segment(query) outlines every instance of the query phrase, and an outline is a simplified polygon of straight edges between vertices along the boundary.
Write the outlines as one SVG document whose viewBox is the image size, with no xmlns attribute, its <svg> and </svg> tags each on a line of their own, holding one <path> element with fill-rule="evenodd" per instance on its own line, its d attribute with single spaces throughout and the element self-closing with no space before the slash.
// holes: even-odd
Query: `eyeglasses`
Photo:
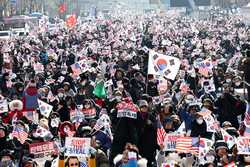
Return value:
<svg viewBox="0 0 250 167">
<path fill-rule="evenodd" d="M 79 163 L 74 163 L 70 164 L 71 167 L 78 166 L 79 166 Z"/>
</svg>

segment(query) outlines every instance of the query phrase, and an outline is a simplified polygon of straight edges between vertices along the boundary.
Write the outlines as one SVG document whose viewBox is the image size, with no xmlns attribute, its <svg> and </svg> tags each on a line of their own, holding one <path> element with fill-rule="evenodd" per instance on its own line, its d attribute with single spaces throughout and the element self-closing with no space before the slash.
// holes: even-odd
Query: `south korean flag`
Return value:
<svg viewBox="0 0 250 167">
<path fill-rule="evenodd" d="M 180 63 L 180 59 L 176 58 L 177 57 L 168 56 L 161 54 L 158 53 L 152 50 L 150 50 L 149 55 L 148 70 L 148 74 L 159 75 L 163 76 L 169 79 L 174 80 L 179 70 L 181 62 Z"/>
</svg>

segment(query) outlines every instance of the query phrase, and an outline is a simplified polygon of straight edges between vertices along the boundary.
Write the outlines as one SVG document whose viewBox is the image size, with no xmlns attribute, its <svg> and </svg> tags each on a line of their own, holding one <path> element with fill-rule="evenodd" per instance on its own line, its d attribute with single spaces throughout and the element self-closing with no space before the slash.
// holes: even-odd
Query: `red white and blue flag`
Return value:
<svg viewBox="0 0 250 167">
<path fill-rule="evenodd" d="M 75 63 L 76 64 L 71 65 L 71 68 L 73 72 L 74 76 L 78 76 L 79 75 L 83 72 L 85 71 L 83 70 L 85 70 L 89 67 L 87 63 L 86 64 L 86 60 L 82 60 Z"/>
<path fill-rule="evenodd" d="M 198 154 L 199 152 L 199 138 L 197 137 L 181 137 L 177 139 L 176 146 L 176 151 L 179 153 L 187 153 Z"/>
<path fill-rule="evenodd" d="M 247 103 L 246 108 L 245 116 L 244 121 L 245 129 L 244 133 L 244 136 L 250 136 L 250 103 Z"/>
<path fill-rule="evenodd" d="M 24 144 L 28 137 L 28 133 L 24 131 L 24 129 L 23 128 L 15 127 L 12 133 L 12 137 L 14 138 L 18 138 L 16 139 L 22 144 Z"/>
<path fill-rule="evenodd" d="M 167 133 L 165 131 L 165 130 L 162 125 L 159 118 L 158 120 L 157 118 L 157 144 L 159 145 L 163 145 L 164 143 L 165 137 L 166 139 Z"/>
</svg>

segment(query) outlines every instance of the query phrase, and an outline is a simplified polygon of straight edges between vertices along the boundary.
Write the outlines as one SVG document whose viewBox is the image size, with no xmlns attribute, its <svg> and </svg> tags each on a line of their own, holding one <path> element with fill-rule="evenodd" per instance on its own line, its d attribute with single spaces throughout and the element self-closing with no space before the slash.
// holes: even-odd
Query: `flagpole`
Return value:
<svg viewBox="0 0 250 167">
<path fill-rule="evenodd" d="M 245 76 L 243 78 L 244 83 L 243 81 L 243 91 L 244 99 L 246 99 L 246 89 Z"/>
</svg>

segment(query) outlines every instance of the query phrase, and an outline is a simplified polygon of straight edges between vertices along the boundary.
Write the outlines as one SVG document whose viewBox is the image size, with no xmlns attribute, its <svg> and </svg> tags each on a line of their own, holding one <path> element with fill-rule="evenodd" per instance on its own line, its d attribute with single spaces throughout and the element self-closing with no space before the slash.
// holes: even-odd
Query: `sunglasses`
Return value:
<svg viewBox="0 0 250 167">
<path fill-rule="evenodd" d="M 78 163 L 75 163 L 71 164 L 68 165 L 72 166 L 79 166 L 79 164 Z"/>
</svg>

